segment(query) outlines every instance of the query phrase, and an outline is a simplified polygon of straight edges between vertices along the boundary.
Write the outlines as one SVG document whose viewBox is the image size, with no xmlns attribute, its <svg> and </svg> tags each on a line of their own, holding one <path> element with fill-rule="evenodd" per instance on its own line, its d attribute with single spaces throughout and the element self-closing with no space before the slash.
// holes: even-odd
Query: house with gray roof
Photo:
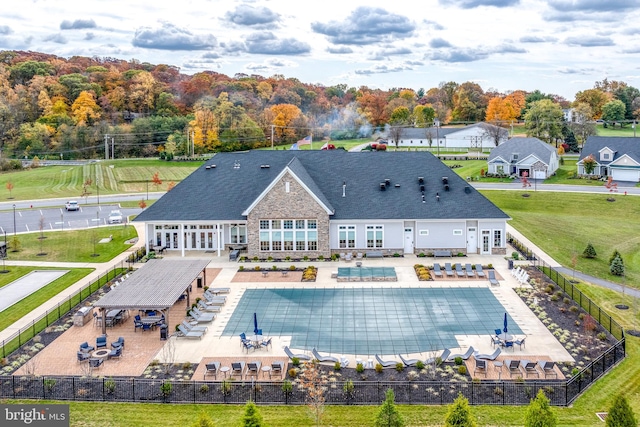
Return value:
<svg viewBox="0 0 640 427">
<path fill-rule="evenodd" d="M 607 177 L 611 176 L 614 181 L 640 182 L 640 138 L 628 137 L 611 137 L 589 136 L 583 146 L 579 160 L 577 163 L 577 171 L 578 175 L 590 175 L 594 176 Z M 584 159 L 590 156 L 592 156 L 596 163 L 593 171 L 589 174 L 586 173 L 584 166 Z"/>
<path fill-rule="evenodd" d="M 507 130 L 488 123 L 476 123 L 462 127 L 438 127 L 420 128 L 408 127 L 403 129 L 398 145 L 401 147 L 424 148 L 439 149 L 444 151 L 451 150 L 462 150 L 481 151 L 490 150 L 496 147 L 496 138 L 500 144 L 507 140 L 509 135 Z M 390 138 L 388 142 L 391 146 L 395 144 Z"/>
<path fill-rule="evenodd" d="M 507 215 L 429 152 L 347 152 L 343 150 L 257 151 L 218 153 L 134 219 L 145 224 L 147 247 L 160 246 L 169 251 L 197 251 L 221 254 L 231 249 L 243 249 L 249 257 L 282 259 L 325 256 L 349 252 L 354 254 L 374 251 L 386 255 L 450 250 L 454 253 L 506 254 L 506 228 Z"/>
<path fill-rule="evenodd" d="M 523 176 L 526 172 L 526 176 L 536 179 L 545 179 L 553 175 L 556 171 L 559 165 L 559 157 L 554 147 L 536 138 L 527 138 L 515 137 L 500 145 L 491 151 L 488 160 L 488 173 L 502 175 L 510 175 Z"/>
</svg>

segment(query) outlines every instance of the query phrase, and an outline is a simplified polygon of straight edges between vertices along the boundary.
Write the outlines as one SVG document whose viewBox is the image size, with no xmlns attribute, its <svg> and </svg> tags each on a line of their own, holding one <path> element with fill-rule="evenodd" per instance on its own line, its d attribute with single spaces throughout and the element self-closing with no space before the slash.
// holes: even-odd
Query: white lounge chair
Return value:
<svg viewBox="0 0 640 427">
<path fill-rule="evenodd" d="M 459 357 L 463 360 L 467 360 L 475 351 L 473 347 L 474 346 L 470 346 L 467 351 L 466 353 L 460 354 L 453 354 L 449 356 L 447 360 L 452 361 Z"/>
<path fill-rule="evenodd" d="M 204 334 L 204 332 L 200 331 L 189 331 L 185 329 L 183 325 L 178 325 L 178 330 L 180 333 L 178 336 L 189 338 L 196 338 L 201 339 Z"/>
<path fill-rule="evenodd" d="M 285 346 L 284 349 L 286 355 L 291 359 L 298 358 L 296 359 L 308 361 L 311 360 L 311 357 L 307 355 L 303 354 L 296 354 L 292 353 L 288 346 Z"/>
<path fill-rule="evenodd" d="M 320 362 L 327 362 L 338 363 L 341 361 L 337 358 L 332 356 L 323 356 L 318 353 L 315 347 L 312 350 L 313 357 Z"/>
</svg>

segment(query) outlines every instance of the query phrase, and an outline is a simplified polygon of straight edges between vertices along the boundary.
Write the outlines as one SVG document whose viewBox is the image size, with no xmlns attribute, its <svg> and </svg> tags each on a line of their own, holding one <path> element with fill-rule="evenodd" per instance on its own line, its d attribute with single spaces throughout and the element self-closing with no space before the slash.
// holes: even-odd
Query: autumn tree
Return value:
<svg viewBox="0 0 640 427">
<path fill-rule="evenodd" d="M 325 406 L 326 378 L 324 377 L 317 361 L 313 360 L 304 363 L 300 374 L 298 380 L 305 393 L 305 401 L 313 416 L 316 425 L 319 426 L 323 415 Z"/>
<path fill-rule="evenodd" d="M 272 119 L 271 123 L 274 127 L 274 136 L 277 141 L 284 142 L 291 142 L 297 140 L 299 130 L 295 128 L 296 120 L 300 118 L 302 114 L 301 110 L 297 106 L 290 104 L 280 104 L 271 106 L 269 109 L 272 115 Z"/>
<path fill-rule="evenodd" d="M 498 126 L 504 126 L 505 124 L 509 124 L 515 120 L 519 113 L 515 105 L 511 101 L 506 98 L 494 97 L 489 100 L 485 115 L 485 120 L 488 122 Z"/>
<path fill-rule="evenodd" d="M 589 136 L 596 135 L 596 125 L 594 121 L 594 114 L 590 105 L 586 103 L 576 103 L 573 109 L 573 119 L 569 124 L 579 142 L 583 144 Z"/>
<path fill-rule="evenodd" d="M 146 208 L 147 204 L 144 199 L 141 199 L 139 203 L 138 202 L 138 206 L 142 209 Z"/>
<path fill-rule="evenodd" d="M 532 103 L 525 115 L 525 127 L 527 131 L 527 136 L 534 137 L 545 140 L 550 143 L 555 139 L 561 137 L 562 128 L 564 116 L 562 110 L 559 105 L 548 99 L 543 99 Z"/>
<path fill-rule="evenodd" d="M 162 183 L 162 181 L 159 176 L 159 172 L 155 172 L 152 177 L 152 182 L 156 188 L 156 192 Z"/>
<path fill-rule="evenodd" d="M 357 98 L 358 103 L 360 107 L 359 110 L 368 120 L 374 127 L 381 126 L 388 122 L 389 117 L 386 109 L 387 103 L 387 94 L 379 90 L 374 90 L 372 91 L 366 91 L 362 93 L 362 95 Z"/>
<path fill-rule="evenodd" d="M 593 119 L 600 119 L 602 114 L 602 108 L 606 103 L 612 99 L 612 95 L 601 90 L 596 88 L 592 89 L 588 89 L 583 91 L 579 91 L 575 96 L 575 104 L 584 103 L 590 106 L 593 114 Z"/>
<path fill-rule="evenodd" d="M 175 186 L 177 184 L 173 181 L 170 181 L 167 185 L 167 191 L 171 191 Z"/>
<path fill-rule="evenodd" d="M 557 424 L 557 418 L 550 406 L 548 399 L 541 388 L 534 399 L 532 399 L 526 411 L 525 415 L 524 426 L 527 427 L 555 427 Z"/>
<path fill-rule="evenodd" d="M 413 122 L 416 127 L 430 127 L 433 123 L 435 116 L 435 109 L 428 105 L 418 105 L 414 107 L 412 114 Z"/>
<path fill-rule="evenodd" d="M 582 160 L 583 164 L 583 167 L 585 174 L 589 175 L 593 174 L 594 171 L 596 166 L 597 166 L 597 162 L 592 154 L 590 154 Z"/>
<path fill-rule="evenodd" d="M 72 115 L 77 125 L 86 125 L 90 126 L 100 119 L 100 108 L 97 104 L 92 93 L 86 91 L 82 91 L 71 106 Z"/>
<path fill-rule="evenodd" d="M 9 199 L 13 199 L 12 195 L 12 191 L 14 187 L 14 185 L 10 179 L 6 184 L 6 189 L 10 192 Z"/>
<path fill-rule="evenodd" d="M 385 394 L 385 399 L 380 408 L 375 420 L 375 427 L 402 427 L 405 425 L 404 421 L 395 404 L 395 396 L 392 389 L 388 389 Z"/>
</svg>

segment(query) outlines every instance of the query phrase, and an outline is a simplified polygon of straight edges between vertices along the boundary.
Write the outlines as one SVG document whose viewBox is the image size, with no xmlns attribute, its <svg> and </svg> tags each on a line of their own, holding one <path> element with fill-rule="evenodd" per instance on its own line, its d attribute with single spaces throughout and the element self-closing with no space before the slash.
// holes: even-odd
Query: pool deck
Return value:
<svg viewBox="0 0 640 427">
<path fill-rule="evenodd" d="M 503 256 L 472 255 L 462 258 L 421 258 L 411 255 L 379 259 L 362 259 L 362 265 L 368 267 L 394 267 L 398 281 L 338 282 L 332 275 L 340 267 L 354 267 L 353 263 L 343 261 L 295 263 L 297 268 L 312 264 L 318 268 L 316 282 L 301 282 L 301 272 L 291 272 L 285 276 L 272 270 L 266 275 L 256 271 L 246 271 L 258 266 L 271 269 L 274 264 L 280 267 L 288 267 L 290 263 L 249 263 L 229 262 L 225 252 L 221 256 L 190 252 L 186 256 L 211 259 L 208 269 L 214 269 L 217 274 L 207 274 L 208 287 L 230 287 L 226 302 L 202 339 L 192 339 L 171 337 L 169 341 L 160 341 L 158 332 L 134 332 L 132 321 L 108 331 L 110 342 L 123 335 L 126 343 L 123 358 L 106 361 L 96 374 L 101 375 L 142 375 L 147 365 L 155 359 L 161 362 L 168 359 L 168 347 L 172 347 L 170 359 L 178 363 L 200 363 L 192 378 L 198 380 L 203 378 L 205 362 L 216 360 L 229 367 L 232 361 L 246 361 L 261 360 L 264 365 L 277 361 L 289 362 L 282 348 L 291 344 L 291 336 L 273 336 L 272 347 L 246 353 L 242 350 L 238 336 L 224 336 L 223 332 L 246 289 L 275 288 L 317 289 L 322 288 L 346 289 L 357 288 L 487 288 L 504 307 L 527 337 L 527 346 L 503 352 L 497 360 L 514 359 L 573 361 L 571 356 L 512 289 L 522 286 L 510 274 Z M 83 340 L 93 344 L 101 331 L 90 323 L 82 327 L 72 327 L 53 343 L 33 357 L 39 375 L 83 375 L 83 367 L 76 360 L 77 347 Z M 419 281 L 414 270 L 414 264 L 431 265 L 436 262 L 458 263 L 493 264 L 500 286 L 491 287 L 487 279 L 441 278 L 431 281 Z M 488 332 L 482 335 L 455 335 L 459 347 L 451 349 L 453 353 L 464 353 L 471 345 L 482 354 L 494 352 Z M 374 358 L 374 354 L 330 354 L 336 357 L 349 359 L 349 367 L 354 367 L 358 358 L 364 362 Z M 171 328 L 183 318 L 185 307 L 179 301 L 171 312 Z M 404 357 L 424 359 L 439 354 L 439 351 L 403 355 Z M 498 377 L 494 365 L 490 362 L 487 378 Z M 193 285 L 194 297 L 201 295 L 202 290 Z M 473 358 L 466 363 L 473 373 Z M 385 355 L 384 359 L 400 359 L 395 355 Z M 179 253 L 168 252 L 167 257 L 178 257 Z M 241 264 L 246 269 L 243 273 L 237 272 Z M 268 380 L 268 376 L 261 373 L 260 380 Z M 311 352 L 294 348 L 293 352 Z M 23 368 L 15 373 L 25 373 Z"/>
</svg>

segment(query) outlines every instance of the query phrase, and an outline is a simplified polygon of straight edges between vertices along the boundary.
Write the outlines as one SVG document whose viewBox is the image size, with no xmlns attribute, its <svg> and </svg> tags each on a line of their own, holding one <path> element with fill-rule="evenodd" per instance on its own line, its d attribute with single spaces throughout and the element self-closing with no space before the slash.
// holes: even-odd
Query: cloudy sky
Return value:
<svg viewBox="0 0 640 427">
<path fill-rule="evenodd" d="M 0 17 L 0 49 L 30 50 L 70 57 L 75 55 L 106 57 L 174 65 L 188 74 L 208 69 L 233 76 L 238 73 L 295 77 L 306 83 L 329 85 L 341 83 L 357 87 L 364 85 L 377 88 L 406 87 L 416 89 L 433 87 L 444 81 L 475 81 L 486 90 L 492 88 L 502 91 L 521 89 L 557 93 L 572 101 L 577 91 L 591 88 L 595 81 L 606 78 L 625 81 L 640 88 L 640 0 L 504 0 L 336 1 L 252 0 L 244 1 L 197 0 L 164 1 L 132 0 L 26 0 L 18 2 L 14 0 L 3 7 Z"/>
</svg>

